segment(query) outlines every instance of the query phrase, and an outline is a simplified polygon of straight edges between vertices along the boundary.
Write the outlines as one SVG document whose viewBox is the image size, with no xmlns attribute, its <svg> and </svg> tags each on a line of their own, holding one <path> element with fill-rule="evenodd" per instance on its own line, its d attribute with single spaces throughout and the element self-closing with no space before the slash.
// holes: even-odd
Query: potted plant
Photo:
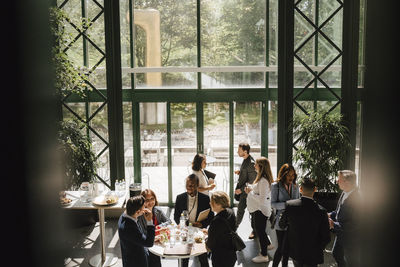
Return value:
<svg viewBox="0 0 400 267">
<path fill-rule="evenodd" d="M 295 147 L 296 147 L 293 159 L 295 165 L 299 171 L 300 177 L 310 177 L 316 180 L 317 191 L 315 195 L 316 201 L 330 211 L 335 209 L 340 190 L 336 182 L 337 172 L 343 168 L 346 151 L 350 148 L 350 143 L 348 133 L 348 129 L 342 124 L 342 116 L 340 113 L 330 112 L 322 109 L 311 112 L 309 115 L 304 114 L 303 116 L 298 115 L 294 116 L 293 125 L 293 136 L 296 141 Z"/>
</svg>

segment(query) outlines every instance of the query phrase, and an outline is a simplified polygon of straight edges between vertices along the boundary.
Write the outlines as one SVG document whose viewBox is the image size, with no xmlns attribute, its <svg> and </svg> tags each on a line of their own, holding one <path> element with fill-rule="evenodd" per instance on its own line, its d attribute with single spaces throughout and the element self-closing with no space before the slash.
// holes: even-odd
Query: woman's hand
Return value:
<svg viewBox="0 0 400 267">
<path fill-rule="evenodd" d="M 247 194 L 249 194 L 250 191 L 251 193 L 252 189 L 252 188 L 248 186 L 244 188 L 244 189 Z"/>
<path fill-rule="evenodd" d="M 146 208 L 143 209 L 144 212 L 144 216 L 147 222 L 148 221 L 152 221 L 152 214 L 151 210 L 150 210 Z"/>
</svg>

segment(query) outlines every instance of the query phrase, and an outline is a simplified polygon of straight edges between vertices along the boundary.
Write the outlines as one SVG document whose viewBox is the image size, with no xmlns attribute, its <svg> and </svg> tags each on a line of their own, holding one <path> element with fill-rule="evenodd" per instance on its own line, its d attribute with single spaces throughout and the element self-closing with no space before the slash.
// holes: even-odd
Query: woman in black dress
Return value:
<svg viewBox="0 0 400 267">
<path fill-rule="evenodd" d="M 210 205 L 212 209 L 216 214 L 210 224 L 208 231 L 208 237 L 206 241 L 206 246 L 211 251 L 212 267 L 230 267 L 234 266 L 237 259 L 236 252 L 233 247 L 230 235 L 229 234 L 231 229 L 236 232 L 236 217 L 233 211 L 229 208 L 230 202 L 228 195 L 225 192 L 217 191 L 211 194 Z"/>
</svg>

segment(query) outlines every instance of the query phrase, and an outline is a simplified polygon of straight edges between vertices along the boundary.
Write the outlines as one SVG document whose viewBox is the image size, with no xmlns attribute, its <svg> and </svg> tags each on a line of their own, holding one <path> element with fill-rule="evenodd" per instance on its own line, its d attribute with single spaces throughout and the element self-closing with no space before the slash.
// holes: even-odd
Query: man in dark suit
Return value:
<svg viewBox="0 0 400 267">
<path fill-rule="evenodd" d="M 329 223 L 327 213 L 325 209 L 313 200 L 313 196 L 316 189 L 314 180 L 305 177 L 300 187 L 300 191 L 302 195 L 301 199 L 289 200 L 280 220 L 279 224 L 281 228 L 289 227 L 287 231 L 289 241 L 288 244 L 288 252 L 293 261 L 295 267 L 314 267 L 324 262 L 323 250 L 330 241 Z"/>
<path fill-rule="evenodd" d="M 333 248 L 333 255 L 339 267 L 348 267 L 359 266 L 359 235 L 358 231 L 360 230 L 358 217 L 359 207 L 361 197 L 356 184 L 356 175 L 353 171 L 347 170 L 338 171 L 338 180 L 339 188 L 343 191 L 338 202 L 337 209 L 329 214 L 328 213 L 331 232 L 336 233 L 336 236 Z"/>
<path fill-rule="evenodd" d="M 236 228 L 238 228 L 243 218 L 247 204 L 247 194 L 244 190 L 246 183 L 253 183 L 257 175 L 255 168 L 255 162 L 254 158 L 250 154 L 250 145 L 247 143 L 239 143 L 237 154 L 244 159 L 241 165 L 240 170 L 236 170 L 234 174 L 239 175 L 238 183 L 235 188 L 235 199 L 239 201 L 237 210 L 236 221 Z M 251 217 L 251 225 L 253 230 L 248 239 L 255 239 L 254 221 Z"/>
<path fill-rule="evenodd" d="M 124 267 L 148 267 L 148 257 L 149 253 L 147 247 L 153 247 L 155 235 L 155 227 L 152 221 L 152 212 L 144 207 L 145 200 L 143 196 L 139 196 L 131 197 L 126 204 L 126 210 L 120 217 L 118 223 L 118 232 L 121 246 L 122 262 Z M 144 214 L 147 224 L 147 235 L 146 235 L 138 222 L 138 217 Z"/>
<path fill-rule="evenodd" d="M 210 197 L 204 194 L 198 193 L 199 179 L 195 174 L 190 174 L 186 179 L 186 188 L 187 192 L 181 194 L 176 197 L 174 212 L 174 219 L 177 225 L 179 223 L 181 214 L 184 210 L 188 211 L 189 221 L 193 226 L 201 228 L 206 228 L 210 223 L 214 216 L 210 206 Z M 203 254 L 198 256 L 200 262 L 202 267 L 208 267 L 209 265 L 207 256 L 207 252 Z M 207 218 L 200 222 L 197 220 L 200 212 L 209 209 L 210 211 Z M 188 265 L 189 259 L 182 259 L 182 267 L 187 267 Z"/>
</svg>

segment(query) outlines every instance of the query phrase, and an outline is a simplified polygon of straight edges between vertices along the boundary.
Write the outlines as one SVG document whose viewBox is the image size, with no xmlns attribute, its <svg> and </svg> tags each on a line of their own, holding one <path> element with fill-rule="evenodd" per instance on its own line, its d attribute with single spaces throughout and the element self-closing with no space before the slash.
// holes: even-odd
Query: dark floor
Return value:
<svg viewBox="0 0 400 267">
<path fill-rule="evenodd" d="M 65 258 L 65 266 L 69 267 L 76 266 L 90 266 L 89 263 L 90 258 L 97 254 L 99 254 L 101 250 L 100 244 L 99 225 L 97 221 L 97 223 L 87 226 L 80 227 L 69 230 L 68 239 L 67 244 L 71 250 Z M 238 229 L 238 233 L 242 237 L 246 244 L 246 248 L 237 254 L 237 259 L 236 266 L 249 267 L 272 266 L 272 261 L 265 264 L 255 264 L 250 260 L 259 253 L 259 248 L 257 240 L 249 240 L 248 237 L 251 231 L 248 213 L 246 212 L 243 221 Z M 117 230 L 117 226 L 118 218 L 106 218 L 105 229 L 105 233 L 106 253 L 112 253 L 119 258 L 114 267 L 122 267 L 120 247 Z M 331 253 L 325 252 L 325 263 L 318 266 L 330 267 L 337 266 L 333 258 Z M 178 266 L 177 260 L 167 259 L 162 259 L 162 266 L 173 267 Z M 275 231 L 269 231 L 269 233 L 272 243 L 275 247 L 277 246 L 276 241 Z M 188 266 L 200 266 L 196 260 L 191 259 Z M 269 250 L 269 256 L 271 260 L 276 249 Z M 327 247 L 327 249 L 332 248 L 333 240 Z M 293 267 L 293 263 L 289 259 L 289 267 Z M 168 208 L 165 206 L 164 210 L 168 215 Z M 174 210 L 170 210 L 171 218 Z"/>
</svg>

